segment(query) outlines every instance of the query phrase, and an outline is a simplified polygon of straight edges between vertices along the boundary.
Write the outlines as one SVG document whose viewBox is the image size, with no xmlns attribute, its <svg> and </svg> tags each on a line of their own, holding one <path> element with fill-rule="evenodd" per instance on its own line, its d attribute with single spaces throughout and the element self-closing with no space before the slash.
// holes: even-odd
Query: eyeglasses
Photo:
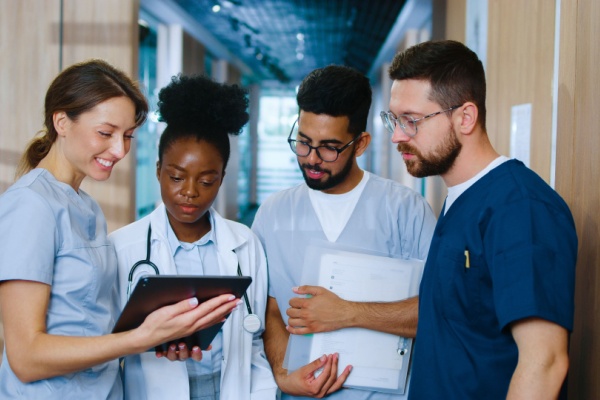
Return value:
<svg viewBox="0 0 600 400">
<path fill-rule="evenodd" d="M 318 157 L 325 162 L 332 162 L 336 161 L 340 153 L 346 149 L 360 137 L 359 135 L 345 145 L 339 148 L 327 145 L 313 146 L 303 141 L 296 140 L 290 138 L 297 132 L 298 126 L 296 120 L 291 130 L 287 140 L 292 151 L 297 155 L 301 157 L 305 157 L 309 155 L 312 150 L 315 150 Z"/>
<path fill-rule="evenodd" d="M 409 137 L 413 137 L 418 133 L 417 124 L 418 122 L 446 112 L 452 111 L 462 106 L 463 105 L 457 105 L 444 110 L 429 114 L 420 118 L 416 119 L 409 115 L 403 114 L 397 117 L 390 111 L 381 111 L 380 115 L 384 125 L 388 132 L 393 134 L 396 125 L 400 126 L 401 130 Z"/>
</svg>

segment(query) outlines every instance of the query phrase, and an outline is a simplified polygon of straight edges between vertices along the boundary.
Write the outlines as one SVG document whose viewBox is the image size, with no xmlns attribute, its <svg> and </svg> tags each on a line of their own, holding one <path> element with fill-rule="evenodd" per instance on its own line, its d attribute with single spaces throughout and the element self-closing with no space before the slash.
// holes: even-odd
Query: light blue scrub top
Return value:
<svg viewBox="0 0 600 400">
<path fill-rule="evenodd" d="M 0 196 L 0 230 L 3 234 L 0 243 L 0 281 L 15 280 L 29 280 L 52 285 L 46 320 L 47 332 L 54 335 L 77 336 L 96 336 L 110 333 L 115 323 L 114 316 L 118 314 L 116 286 L 117 278 L 117 262 L 114 250 L 107 238 L 106 222 L 99 205 L 81 189 L 78 194 L 71 186 L 58 181 L 46 169 L 34 169 L 19 180 Z M 16 377 L 10 367 L 5 350 L 0 371 L 0 399 L 57 399 L 114 400 L 122 398 L 121 380 L 119 376 L 118 361 L 113 361 L 78 372 L 25 384 Z"/>
<path fill-rule="evenodd" d="M 397 258 L 407 259 L 411 258 L 426 259 L 436 222 L 435 216 L 425 199 L 419 194 L 397 182 L 371 175 L 348 221 L 335 243 L 375 252 Z M 285 324 L 288 319 L 286 311 L 289 307 L 289 299 L 296 296 L 291 288 L 303 284 L 301 280 L 307 246 L 314 240 L 327 241 L 309 197 L 309 189 L 304 183 L 272 195 L 259 208 L 252 227 L 264 246 L 268 261 L 269 287 L 269 296 L 275 297 Z M 342 389 L 326 397 L 331 400 L 393 400 L 402 399 L 406 396 L 356 389 Z M 306 399 L 283 394 L 282 399 Z"/>
<path fill-rule="evenodd" d="M 177 271 L 178 275 L 221 275 L 218 264 L 214 217 L 208 212 L 212 229 L 200 239 L 193 243 L 180 242 L 177 238 L 168 220 L 166 226 L 168 227 L 167 236 Z M 220 331 L 211 343 L 212 349 L 207 351 L 203 351 L 202 361 L 198 362 L 192 359 L 186 361 L 189 376 L 197 376 L 210 374 L 221 371 L 222 351 L 222 331 Z"/>
</svg>

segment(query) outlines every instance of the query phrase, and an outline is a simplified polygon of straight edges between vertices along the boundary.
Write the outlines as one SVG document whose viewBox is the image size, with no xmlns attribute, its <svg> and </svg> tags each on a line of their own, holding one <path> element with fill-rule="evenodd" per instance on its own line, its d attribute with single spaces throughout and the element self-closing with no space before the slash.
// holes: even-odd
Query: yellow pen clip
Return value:
<svg viewBox="0 0 600 400">
<path fill-rule="evenodd" d="M 468 269 L 470 268 L 470 258 L 469 251 L 467 250 L 464 251 L 465 257 L 465 268 Z"/>
</svg>

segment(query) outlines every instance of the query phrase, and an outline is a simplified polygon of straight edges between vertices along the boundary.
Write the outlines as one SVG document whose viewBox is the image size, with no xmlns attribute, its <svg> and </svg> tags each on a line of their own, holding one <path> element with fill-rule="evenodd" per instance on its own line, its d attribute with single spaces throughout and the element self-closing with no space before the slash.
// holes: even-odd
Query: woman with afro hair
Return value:
<svg viewBox="0 0 600 400">
<path fill-rule="evenodd" d="M 127 357 L 124 361 L 125 399 L 200 399 L 204 400 L 275 399 L 276 385 L 264 352 L 262 339 L 267 285 L 266 259 L 260 242 L 246 225 L 222 218 L 212 207 L 224 178 L 230 154 L 229 135 L 238 135 L 248 120 L 246 91 L 236 85 L 219 84 L 203 76 L 180 76 L 172 77 L 171 83 L 160 91 L 158 104 L 161 120 L 167 124 L 159 142 L 157 172 L 163 203 L 149 215 L 109 235 L 117 250 L 121 307 L 126 304 L 130 267 L 146 255 L 147 236 L 150 231 L 151 259 L 159 269 L 161 275 L 238 275 L 238 267 L 242 275 L 253 277 L 247 292 L 251 313 L 242 301 L 226 321 L 206 352 L 196 347 L 189 349 L 183 344 L 173 343 L 165 353 L 148 353 Z M 135 284 L 141 275 L 155 273 L 140 265 L 131 281 Z M 248 316 L 254 317 L 254 325 L 248 326 Z"/>
</svg>

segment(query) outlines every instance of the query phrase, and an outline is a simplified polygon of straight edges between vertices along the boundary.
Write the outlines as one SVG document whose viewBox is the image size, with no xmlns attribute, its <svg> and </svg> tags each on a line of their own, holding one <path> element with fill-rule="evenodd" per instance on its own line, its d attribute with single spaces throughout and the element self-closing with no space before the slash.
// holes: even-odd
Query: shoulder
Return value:
<svg viewBox="0 0 600 400">
<path fill-rule="evenodd" d="M 249 227 L 239 222 L 224 218 L 215 210 L 211 208 L 215 222 L 216 227 L 218 232 L 222 232 L 226 234 L 235 236 L 240 237 L 246 241 L 257 239 L 255 235 Z"/>
<path fill-rule="evenodd" d="M 150 220 L 150 215 L 149 215 L 139 220 L 129 224 L 112 232 L 108 236 L 109 239 L 113 244 L 117 252 L 131 246 L 136 245 L 139 243 L 146 243 L 147 239 L 147 232 Z"/>
<path fill-rule="evenodd" d="M 304 182 L 295 186 L 275 193 L 269 196 L 260 206 L 257 212 L 255 220 L 256 218 L 260 219 L 263 214 L 271 214 L 294 208 L 299 203 L 307 199 L 308 199 L 308 188 Z"/>
<path fill-rule="evenodd" d="M 366 191 L 374 196 L 380 196 L 382 201 L 387 201 L 398 206 L 405 206 L 408 204 L 415 204 L 428 205 L 427 201 L 421 194 L 399 182 L 378 176 L 371 173 L 364 191 Z"/>
<path fill-rule="evenodd" d="M 302 197 L 308 194 L 308 189 L 305 183 L 301 183 L 295 186 L 275 193 L 269 196 L 263 203 L 263 205 L 271 206 L 275 206 L 279 204 L 286 203 Z"/>
<path fill-rule="evenodd" d="M 46 180 L 41 176 L 38 170 L 29 173 L 21 178 L 6 190 L 0 197 L 0 216 L 9 215 L 26 214 L 28 219 L 39 218 L 45 215 L 55 219 L 60 211 L 66 207 L 62 194 Z"/>
<path fill-rule="evenodd" d="M 535 172 L 526 166 L 520 161 L 512 159 L 500 165 L 489 173 L 491 179 L 488 182 L 489 185 L 494 185 L 504 192 L 504 198 L 499 199 L 507 203 L 514 201 L 530 200 L 543 203 L 553 207 L 568 208 L 561 196 L 546 182 Z"/>
</svg>

